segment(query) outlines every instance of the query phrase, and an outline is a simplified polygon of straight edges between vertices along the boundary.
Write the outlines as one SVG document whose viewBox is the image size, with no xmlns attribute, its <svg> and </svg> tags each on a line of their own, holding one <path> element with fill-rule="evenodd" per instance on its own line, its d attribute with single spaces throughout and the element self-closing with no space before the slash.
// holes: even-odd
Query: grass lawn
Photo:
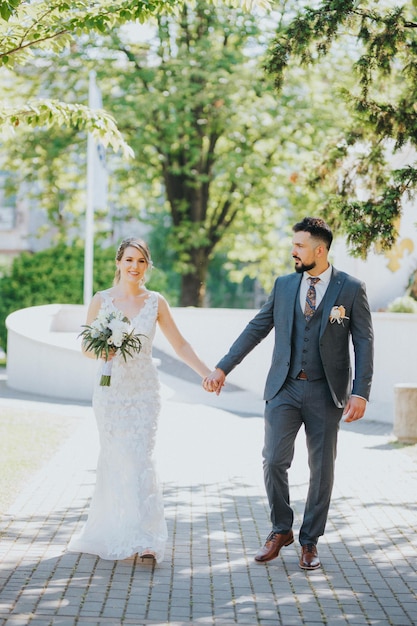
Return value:
<svg viewBox="0 0 417 626">
<path fill-rule="evenodd" d="M 74 431 L 82 418 L 65 416 L 20 408 L 1 407 L 0 412 L 0 514 L 5 513 L 27 481 L 50 459 L 60 446 Z"/>
</svg>

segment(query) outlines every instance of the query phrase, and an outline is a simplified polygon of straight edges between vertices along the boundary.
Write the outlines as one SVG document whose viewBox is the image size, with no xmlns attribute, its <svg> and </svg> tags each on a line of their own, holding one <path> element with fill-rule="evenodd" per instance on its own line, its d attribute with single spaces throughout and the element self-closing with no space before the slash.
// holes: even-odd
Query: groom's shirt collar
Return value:
<svg viewBox="0 0 417 626">
<path fill-rule="evenodd" d="M 324 284 L 326 289 L 331 279 L 331 277 L 333 268 L 331 264 L 326 270 L 316 277 L 320 279 L 320 280 L 317 284 L 317 285 Z M 303 279 L 309 286 L 308 278 L 312 277 L 307 270 L 303 274 Z"/>
</svg>

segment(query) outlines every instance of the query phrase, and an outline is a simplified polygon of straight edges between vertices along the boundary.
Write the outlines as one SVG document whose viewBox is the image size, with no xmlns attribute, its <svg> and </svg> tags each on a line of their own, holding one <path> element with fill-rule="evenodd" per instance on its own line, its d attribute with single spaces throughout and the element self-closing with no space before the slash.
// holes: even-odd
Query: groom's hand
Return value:
<svg viewBox="0 0 417 626">
<path fill-rule="evenodd" d="M 345 422 L 352 422 L 360 419 L 364 416 L 367 404 L 366 400 L 361 397 L 352 395 L 349 400 L 344 410 L 343 415 Z"/>
<path fill-rule="evenodd" d="M 212 373 L 203 380 L 203 386 L 206 391 L 211 392 L 216 392 L 217 395 L 219 395 L 223 386 L 224 386 L 226 377 L 225 373 L 220 369 L 216 368 Z"/>
</svg>

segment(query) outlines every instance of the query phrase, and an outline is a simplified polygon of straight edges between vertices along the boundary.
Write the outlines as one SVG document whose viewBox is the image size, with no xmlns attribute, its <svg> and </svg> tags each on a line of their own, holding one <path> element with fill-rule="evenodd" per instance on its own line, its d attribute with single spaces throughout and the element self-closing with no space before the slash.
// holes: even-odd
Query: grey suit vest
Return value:
<svg viewBox="0 0 417 626">
<path fill-rule="evenodd" d="M 296 378 L 302 369 L 305 372 L 309 380 L 317 380 L 325 377 L 319 349 L 319 344 L 320 328 L 323 311 L 322 301 L 310 321 L 306 322 L 303 312 L 300 307 L 299 296 L 298 294 L 295 300 L 295 310 L 292 334 L 292 339 L 291 360 L 289 374 L 290 378 Z"/>
</svg>

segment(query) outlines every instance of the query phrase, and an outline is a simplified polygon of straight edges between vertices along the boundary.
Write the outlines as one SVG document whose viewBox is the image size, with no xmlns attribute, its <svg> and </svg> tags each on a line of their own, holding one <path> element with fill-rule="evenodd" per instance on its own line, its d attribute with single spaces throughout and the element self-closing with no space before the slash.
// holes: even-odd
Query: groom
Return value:
<svg viewBox="0 0 417 626">
<path fill-rule="evenodd" d="M 300 568 L 311 571 L 320 567 L 317 545 L 319 537 L 324 534 L 333 484 L 338 429 L 342 414 L 347 423 L 363 418 L 370 391 L 373 368 L 373 335 L 371 315 L 363 283 L 329 265 L 328 256 L 333 237 L 329 226 L 320 218 L 307 217 L 294 226 L 292 255 L 296 272 L 277 279 L 267 302 L 249 323 L 203 384 L 206 390 L 220 392 L 227 374 L 274 328 L 275 346 L 265 388 L 265 436 L 263 452 L 264 480 L 269 503 L 272 530 L 254 558 L 259 562 L 266 562 L 277 557 L 281 548 L 293 543 L 293 512 L 290 505 L 288 473 L 294 454 L 294 443 L 299 430 L 304 424 L 310 472 L 309 488 L 299 538 L 301 546 Z M 354 350 L 354 375 L 353 384 L 349 348 L 351 338 Z"/>
</svg>

